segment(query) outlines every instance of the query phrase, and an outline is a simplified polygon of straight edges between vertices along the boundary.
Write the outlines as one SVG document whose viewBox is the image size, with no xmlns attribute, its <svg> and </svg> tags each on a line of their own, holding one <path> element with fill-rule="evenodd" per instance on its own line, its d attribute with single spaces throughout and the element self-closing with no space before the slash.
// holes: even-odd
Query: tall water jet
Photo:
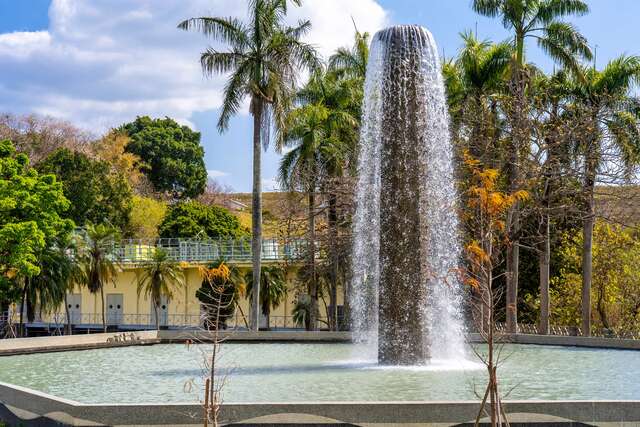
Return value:
<svg viewBox="0 0 640 427">
<path fill-rule="evenodd" d="M 424 364 L 431 358 L 446 359 L 461 357 L 463 353 L 463 332 L 461 314 L 461 287 L 456 277 L 460 253 L 458 239 L 457 199 L 452 161 L 453 156 L 449 133 L 447 108 L 437 48 L 430 33 L 420 26 L 397 26 L 380 31 L 375 35 L 371 48 L 365 85 L 354 231 L 354 250 L 351 304 L 352 327 L 358 340 L 376 343 L 378 362 L 385 364 Z"/>
</svg>

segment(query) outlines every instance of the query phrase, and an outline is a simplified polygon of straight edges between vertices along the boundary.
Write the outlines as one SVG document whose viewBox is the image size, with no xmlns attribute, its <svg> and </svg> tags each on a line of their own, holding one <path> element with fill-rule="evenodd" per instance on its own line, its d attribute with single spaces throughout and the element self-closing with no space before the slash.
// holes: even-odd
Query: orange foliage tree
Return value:
<svg viewBox="0 0 640 427">
<path fill-rule="evenodd" d="M 500 296 L 495 287 L 494 269 L 501 261 L 502 254 L 509 244 L 506 231 L 506 219 L 509 209 L 517 203 L 525 201 L 528 197 L 528 192 L 520 190 L 510 194 L 500 191 L 498 187 L 499 173 L 496 169 L 486 168 L 477 160 L 465 153 L 464 162 L 469 174 L 470 183 L 465 196 L 467 223 L 471 225 L 472 235 L 466 247 L 467 268 L 465 281 L 472 289 L 474 297 L 473 308 L 477 329 L 488 347 L 486 354 L 475 351 L 488 369 L 489 380 L 476 421 L 477 426 L 483 413 L 487 413 L 486 409 L 487 399 L 490 403 L 488 413 L 492 426 L 507 424 L 506 413 L 501 403 L 498 391 L 497 370 L 499 354 L 494 347 L 496 339 L 495 308 Z"/>
</svg>

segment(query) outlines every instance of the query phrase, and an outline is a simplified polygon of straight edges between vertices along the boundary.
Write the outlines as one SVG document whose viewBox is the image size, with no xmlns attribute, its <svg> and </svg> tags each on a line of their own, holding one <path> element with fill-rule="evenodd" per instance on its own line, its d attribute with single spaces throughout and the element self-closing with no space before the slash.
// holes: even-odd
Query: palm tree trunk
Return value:
<svg viewBox="0 0 640 427">
<path fill-rule="evenodd" d="M 315 181 L 312 177 L 308 194 L 308 242 L 310 277 L 309 286 L 309 292 L 311 299 L 311 311 L 309 314 L 309 330 L 317 330 L 318 296 L 318 290 L 316 273 L 315 252 Z"/>
<path fill-rule="evenodd" d="M 339 260 L 338 255 L 337 208 L 337 198 L 335 193 L 331 193 L 329 196 L 328 222 L 331 235 L 330 239 L 331 265 L 330 273 L 331 277 L 330 302 L 331 312 L 329 315 L 329 321 L 330 329 L 337 331 L 339 329 L 338 320 L 337 299 L 338 265 Z"/>
<path fill-rule="evenodd" d="M 25 279 L 24 284 L 20 307 L 19 326 L 19 336 L 22 337 L 25 335 L 23 319 L 26 300 L 28 283 L 28 279 Z"/>
<path fill-rule="evenodd" d="M 545 213 L 543 221 L 543 227 L 544 237 L 541 250 L 539 254 L 539 275 L 540 297 L 540 321 L 538 330 L 539 334 L 545 335 L 549 333 L 549 312 L 550 308 L 549 289 L 550 265 L 550 233 L 549 214 Z"/>
<path fill-rule="evenodd" d="M 521 65 L 523 58 L 518 44 L 518 53 L 513 85 L 515 93 L 515 103 L 512 114 L 512 132 L 509 149 L 508 169 L 509 191 L 514 192 L 519 190 L 520 182 L 520 150 L 527 138 L 527 131 L 524 117 L 525 101 L 525 84 L 524 71 Z M 511 333 L 517 333 L 517 313 L 518 291 L 519 256 L 520 208 L 516 202 L 508 212 L 508 235 L 510 243 L 507 249 L 506 259 L 506 315 L 507 331 Z"/>
<path fill-rule="evenodd" d="M 262 102 L 258 97 L 254 97 L 252 101 L 253 107 L 253 117 L 254 121 L 253 138 L 253 183 L 252 206 L 252 271 L 254 284 L 260 284 L 261 266 L 262 238 L 262 222 L 261 167 L 261 152 L 262 148 L 261 144 Z M 260 286 L 255 286 L 252 295 L 251 329 L 255 331 L 259 331 L 260 317 Z"/>
<path fill-rule="evenodd" d="M 107 326 L 105 312 L 105 305 L 104 290 L 102 285 L 101 284 L 100 289 L 101 300 L 102 312 L 103 332 L 107 333 Z"/>
<path fill-rule="evenodd" d="M 591 336 L 591 298 L 592 276 L 592 256 L 593 232 L 595 221 L 595 203 L 594 196 L 597 165 L 596 155 L 593 151 L 593 145 L 588 150 L 585 161 L 584 170 L 583 198 L 585 196 L 585 208 L 583 224 L 583 241 L 582 264 L 582 293 L 581 297 L 582 327 L 582 334 L 585 336 Z"/>
<path fill-rule="evenodd" d="M 155 316 L 156 330 L 159 331 L 160 329 L 160 325 L 158 313 L 158 301 L 154 301 L 154 310 Z"/>
<path fill-rule="evenodd" d="M 583 241 L 582 264 L 582 293 L 581 298 L 582 304 L 582 334 L 589 337 L 591 333 L 591 297 L 592 275 L 592 254 L 593 232 L 595 220 L 594 213 L 593 188 L 587 188 L 587 208 L 583 222 Z"/>
</svg>

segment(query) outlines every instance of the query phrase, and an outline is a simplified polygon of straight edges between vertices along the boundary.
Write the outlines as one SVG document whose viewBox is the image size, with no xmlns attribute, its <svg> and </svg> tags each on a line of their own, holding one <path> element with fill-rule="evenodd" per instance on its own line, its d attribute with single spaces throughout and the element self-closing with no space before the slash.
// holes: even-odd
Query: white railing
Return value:
<svg viewBox="0 0 640 427">
<path fill-rule="evenodd" d="M 166 251 L 170 259 L 175 262 L 206 263 L 221 259 L 229 261 L 242 262 L 250 262 L 252 258 L 251 242 L 250 238 L 233 240 L 215 239 L 192 239 L 170 238 L 160 238 L 156 239 L 127 239 L 113 242 L 106 248 L 117 263 L 124 264 L 137 264 L 149 261 L 157 247 Z M 306 246 L 305 240 L 297 238 L 292 240 L 264 239 L 262 245 L 262 261 L 294 261 L 303 257 Z"/>
<path fill-rule="evenodd" d="M 630 339 L 640 339 L 640 331 L 617 331 L 609 329 L 597 328 L 593 328 L 591 336 L 600 337 Z M 582 336 L 582 328 L 575 326 L 550 325 L 548 335 L 567 336 Z M 532 324 L 518 323 L 517 328 L 518 333 L 538 335 L 539 333 L 538 325 Z M 507 328 L 505 323 L 496 323 L 496 331 L 503 333 L 507 333 Z"/>
<path fill-rule="evenodd" d="M 156 327 L 155 314 L 110 314 L 106 313 L 104 317 L 108 327 L 123 329 L 151 329 Z M 184 314 L 159 314 L 159 324 L 164 327 L 175 328 L 195 329 L 204 327 L 205 321 L 205 315 Z M 70 323 L 77 329 L 101 329 L 103 324 L 103 313 L 70 313 Z M 65 313 L 57 313 L 46 316 L 37 315 L 33 322 L 24 321 L 32 329 L 37 327 L 49 330 L 56 330 L 64 328 L 68 320 Z M 268 328 L 275 329 L 304 329 L 304 325 L 298 324 L 294 321 L 294 317 L 290 315 L 270 315 Z M 225 323 L 227 329 L 246 329 L 249 322 L 248 317 L 237 310 Z M 320 328 L 326 327 L 328 321 L 324 318 L 318 318 Z"/>
</svg>

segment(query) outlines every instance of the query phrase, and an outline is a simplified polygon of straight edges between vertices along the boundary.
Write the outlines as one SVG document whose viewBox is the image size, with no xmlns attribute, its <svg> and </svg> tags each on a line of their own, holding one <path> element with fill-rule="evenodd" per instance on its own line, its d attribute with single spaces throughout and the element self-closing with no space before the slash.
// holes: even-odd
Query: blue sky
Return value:
<svg viewBox="0 0 640 427">
<path fill-rule="evenodd" d="M 242 2 L 234 0 L 95 0 L 86 3 L 79 0 L 41 0 L 0 0 L 0 101 L 0 112 L 48 114 L 61 117 L 88 129 L 104 129 L 134 118 L 136 114 L 169 115 L 200 130 L 206 153 L 206 163 L 212 177 L 238 191 L 251 191 L 251 121 L 245 113 L 234 119 L 228 132 L 220 136 L 215 127 L 224 79 L 203 80 L 197 66 L 198 52 L 208 45 L 204 38 L 175 31 L 175 25 L 180 18 L 199 14 L 236 15 L 242 13 Z M 337 46 L 348 44 L 352 36 L 350 15 L 362 30 L 374 31 L 389 24 L 407 23 L 424 25 L 433 33 L 440 48 L 450 58 L 459 48 L 459 33 L 466 29 L 477 30 L 480 37 L 501 40 L 509 36 L 498 21 L 476 15 L 470 8 L 470 0 L 307 0 L 304 9 L 296 13 L 310 17 L 316 25 L 310 40 L 326 55 Z M 597 50 L 598 67 L 619 54 L 640 54 L 640 0 L 590 0 L 590 15 L 572 20 Z M 264 156 L 264 188 L 274 188 L 279 155 L 270 150 Z M 527 50 L 528 58 L 548 70 L 554 65 L 531 43 Z"/>
</svg>

